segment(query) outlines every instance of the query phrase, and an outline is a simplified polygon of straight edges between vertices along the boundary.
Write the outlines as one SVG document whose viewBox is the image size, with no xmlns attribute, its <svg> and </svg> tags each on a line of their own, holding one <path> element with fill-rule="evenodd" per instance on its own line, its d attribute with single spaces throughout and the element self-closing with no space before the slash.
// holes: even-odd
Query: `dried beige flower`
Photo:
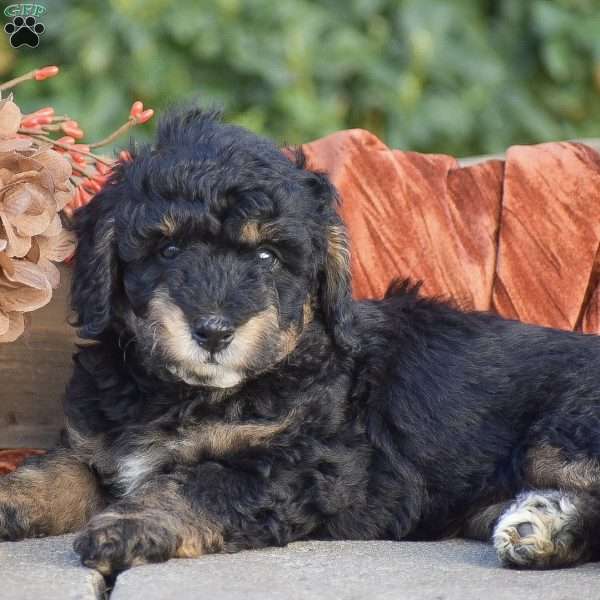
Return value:
<svg viewBox="0 0 600 600">
<path fill-rule="evenodd" d="M 63 229 L 59 213 L 73 193 L 69 178 L 72 172 L 70 162 L 54 150 L 47 148 L 31 151 L 29 146 L 14 145 L 13 149 L 0 151 L 0 342 L 11 342 L 22 334 L 25 326 L 24 315 L 46 305 L 52 297 L 52 289 L 59 285 L 59 272 L 54 263 L 63 261 L 73 253 L 75 244 L 72 234 Z M 8 117 L 3 121 L 5 105 L 0 105 L 0 132 L 10 130 Z"/>
<path fill-rule="evenodd" d="M 18 106 L 13 102 L 11 98 L 0 100 L 0 138 L 11 138 L 16 135 L 20 125 L 22 116 L 21 112 Z"/>
</svg>

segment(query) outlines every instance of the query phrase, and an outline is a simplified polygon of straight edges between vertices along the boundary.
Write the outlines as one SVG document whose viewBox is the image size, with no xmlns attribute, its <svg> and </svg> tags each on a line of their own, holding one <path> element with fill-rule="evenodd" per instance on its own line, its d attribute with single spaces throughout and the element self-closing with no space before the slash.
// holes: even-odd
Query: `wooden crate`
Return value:
<svg viewBox="0 0 600 600">
<path fill-rule="evenodd" d="M 57 440 L 63 421 L 62 404 L 65 386 L 71 371 L 72 355 L 76 338 L 74 330 L 68 324 L 68 296 L 70 284 L 70 268 L 60 264 L 61 283 L 48 305 L 32 314 L 32 322 L 23 336 L 13 343 L 0 344 L 0 448 L 30 447 L 47 448 L 53 446 Z"/>
</svg>

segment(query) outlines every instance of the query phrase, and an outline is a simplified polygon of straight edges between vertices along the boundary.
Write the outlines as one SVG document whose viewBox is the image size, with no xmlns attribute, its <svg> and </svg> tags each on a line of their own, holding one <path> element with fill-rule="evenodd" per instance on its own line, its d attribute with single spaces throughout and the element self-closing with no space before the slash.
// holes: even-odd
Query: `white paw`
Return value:
<svg viewBox="0 0 600 600">
<path fill-rule="evenodd" d="M 575 563 L 581 559 L 586 550 L 581 534 L 581 519 L 577 508 L 567 493 L 556 491 L 536 491 L 519 495 L 516 500 L 499 519 L 493 534 L 493 543 L 500 559 L 505 565 L 530 568 L 544 568 L 570 565 Z"/>
</svg>

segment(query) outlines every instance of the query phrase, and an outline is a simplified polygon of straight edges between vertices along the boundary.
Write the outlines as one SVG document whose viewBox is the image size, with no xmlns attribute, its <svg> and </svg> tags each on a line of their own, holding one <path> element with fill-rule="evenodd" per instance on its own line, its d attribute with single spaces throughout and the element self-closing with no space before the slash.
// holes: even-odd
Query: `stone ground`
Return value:
<svg viewBox="0 0 600 600">
<path fill-rule="evenodd" d="M 315 542 L 293 544 L 287 548 L 246 552 L 235 555 L 217 555 L 194 559 L 182 559 L 163 564 L 138 567 L 120 575 L 112 589 L 107 590 L 100 574 L 80 566 L 71 548 L 72 536 L 0 544 L 0 600 L 106 600 L 110 595 L 110 600 L 322 600 L 510 600 L 522 598 L 529 600 L 600 600 L 600 563 L 569 569 L 543 572 L 517 571 L 500 568 L 491 546 L 459 540 L 438 542 Z"/>
</svg>

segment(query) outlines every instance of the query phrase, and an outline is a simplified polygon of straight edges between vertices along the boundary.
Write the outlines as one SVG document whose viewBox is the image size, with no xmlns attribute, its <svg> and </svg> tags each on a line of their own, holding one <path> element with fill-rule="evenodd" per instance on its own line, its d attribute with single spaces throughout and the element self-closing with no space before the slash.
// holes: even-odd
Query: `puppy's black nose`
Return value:
<svg viewBox="0 0 600 600">
<path fill-rule="evenodd" d="M 228 346 L 232 340 L 234 335 L 234 328 L 230 321 L 223 317 L 217 316 L 209 316 L 196 322 L 193 332 L 193 337 L 198 344 L 212 354 L 219 352 Z"/>
</svg>

